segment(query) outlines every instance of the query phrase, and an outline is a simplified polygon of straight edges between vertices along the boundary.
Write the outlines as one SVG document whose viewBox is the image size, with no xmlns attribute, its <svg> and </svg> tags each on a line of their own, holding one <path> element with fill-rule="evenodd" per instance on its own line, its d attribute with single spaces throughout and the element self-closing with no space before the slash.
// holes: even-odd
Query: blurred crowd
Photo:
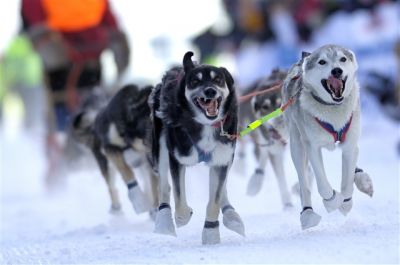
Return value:
<svg viewBox="0 0 400 265">
<path fill-rule="evenodd" d="M 400 44 L 397 12 L 392 10 L 399 8 L 399 2 L 388 0 L 221 0 L 226 19 L 223 23 L 217 22 L 199 34 L 191 38 L 192 47 L 198 49 L 201 62 L 223 65 L 223 58 L 231 58 L 232 66 L 238 88 L 243 91 L 258 79 L 268 74 L 276 67 L 284 69 L 297 61 L 302 50 L 311 51 L 322 44 L 331 43 L 342 44 L 355 51 L 361 66 L 360 71 L 364 88 L 380 102 L 386 113 L 395 120 L 400 121 L 400 91 L 399 78 Z M 107 0 L 21 0 L 20 13 L 21 26 L 18 33 L 0 57 L 0 119 L 19 105 L 23 105 L 25 126 L 27 129 L 46 128 L 46 143 L 50 165 L 48 174 L 50 177 L 63 147 L 57 136 L 68 130 L 70 119 L 88 92 L 97 87 L 110 91 L 115 91 L 121 77 L 128 68 L 131 49 L 126 32 L 120 27 L 118 17 Z M 102 81 L 102 68 L 100 57 L 105 52 L 112 52 L 117 73 L 116 78 L 111 88 L 104 88 Z"/>
<path fill-rule="evenodd" d="M 193 43 L 200 49 L 202 62 L 213 62 L 220 54 L 228 53 L 234 56 L 236 64 L 236 72 L 240 88 L 245 89 L 253 82 L 269 73 L 274 67 L 288 68 L 297 60 L 302 51 L 311 51 L 319 46 L 328 43 L 342 44 L 348 48 L 353 49 L 358 56 L 359 61 L 373 57 L 378 54 L 383 61 L 388 57 L 393 57 L 389 60 L 389 64 L 382 62 L 387 67 L 392 65 L 392 70 L 372 67 L 361 67 L 362 74 L 367 80 L 365 87 L 378 98 L 383 105 L 399 105 L 400 101 L 398 80 L 395 79 L 399 72 L 398 64 L 395 58 L 398 54 L 400 39 L 398 35 L 398 15 L 390 19 L 381 7 L 385 5 L 395 7 L 397 1 L 381 0 L 377 1 L 371 0 L 273 0 L 266 1 L 260 0 L 223 0 L 223 6 L 229 19 L 229 26 L 222 29 L 217 25 L 213 25 L 194 38 Z M 400 115 L 391 110 L 391 115 L 398 119 Z M 387 32 L 391 37 L 381 32 Z"/>
</svg>

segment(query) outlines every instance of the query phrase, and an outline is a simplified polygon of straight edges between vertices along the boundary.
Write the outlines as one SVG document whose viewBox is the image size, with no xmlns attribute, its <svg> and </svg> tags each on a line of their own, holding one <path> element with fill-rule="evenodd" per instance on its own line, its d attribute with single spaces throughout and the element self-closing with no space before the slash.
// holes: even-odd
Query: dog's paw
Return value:
<svg viewBox="0 0 400 265">
<path fill-rule="evenodd" d="M 204 245 L 208 245 L 219 244 L 220 242 L 220 237 L 219 226 L 211 228 L 204 227 L 202 233 L 202 244 Z"/>
<path fill-rule="evenodd" d="M 160 234 L 175 236 L 177 236 L 176 233 L 174 224 L 172 218 L 171 208 L 164 208 L 160 210 L 157 213 L 155 221 L 155 227 L 154 232 Z"/>
<path fill-rule="evenodd" d="M 263 182 L 264 178 L 264 174 L 263 170 L 257 169 L 256 171 L 251 177 L 248 183 L 247 190 L 247 195 L 252 196 L 256 196 L 254 195 L 258 194 L 261 189 Z"/>
<path fill-rule="evenodd" d="M 182 207 L 184 208 L 175 209 L 175 222 L 178 228 L 179 227 L 186 225 L 190 220 L 193 213 L 193 212 L 192 208 L 188 207 Z"/>
<path fill-rule="evenodd" d="M 353 202 L 352 198 L 347 198 L 349 199 L 345 199 L 342 204 L 339 208 L 339 211 L 345 216 L 349 213 L 352 208 L 353 204 Z"/>
<path fill-rule="evenodd" d="M 362 192 L 372 197 L 373 195 L 374 190 L 373 189 L 373 184 L 371 179 L 367 173 L 362 171 L 355 173 L 355 177 L 354 181 L 357 188 Z"/>
<path fill-rule="evenodd" d="M 342 194 L 334 190 L 333 189 L 333 194 L 331 198 L 327 199 L 323 199 L 323 203 L 328 213 L 338 209 L 342 204 L 344 200 L 344 198 Z"/>
<path fill-rule="evenodd" d="M 317 214 L 311 209 L 305 209 L 300 215 L 300 220 L 302 229 L 304 230 L 318 225 L 321 219 L 321 216 Z"/>
<path fill-rule="evenodd" d="M 143 193 L 138 185 L 136 185 L 128 190 L 128 196 L 131 202 L 136 213 L 138 214 L 149 211 L 151 208 L 151 204 L 148 199 Z"/>
<path fill-rule="evenodd" d="M 122 208 L 120 204 L 111 204 L 109 211 L 109 213 L 114 214 L 112 215 L 117 215 L 122 214 Z"/>
<path fill-rule="evenodd" d="M 232 208 L 224 211 L 223 212 L 223 223 L 225 227 L 243 236 L 245 236 L 245 228 L 241 218 L 237 212 L 233 209 Z"/>
</svg>

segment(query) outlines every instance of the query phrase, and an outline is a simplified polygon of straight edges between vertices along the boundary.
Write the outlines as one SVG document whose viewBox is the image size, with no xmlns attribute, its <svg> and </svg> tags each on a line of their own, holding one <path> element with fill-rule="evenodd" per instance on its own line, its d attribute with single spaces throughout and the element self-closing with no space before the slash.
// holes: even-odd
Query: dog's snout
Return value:
<svg viewBox="0 0 400 265">
<path fill-rule="evenodd" d="M 343 72 L 343 70 L 341 68 L 337 67 L 333 69 L 332 69 L 331 73 L 334 77 L 338 78 L 341 77 L 341 76 Z"/>
<path fill-rule="evenodd" d="M 205 96 L 208 98 L 214 98 L 216 96 L 217 92 L 214 88 L 207 88 L 204 92 Z"/>
</svg>

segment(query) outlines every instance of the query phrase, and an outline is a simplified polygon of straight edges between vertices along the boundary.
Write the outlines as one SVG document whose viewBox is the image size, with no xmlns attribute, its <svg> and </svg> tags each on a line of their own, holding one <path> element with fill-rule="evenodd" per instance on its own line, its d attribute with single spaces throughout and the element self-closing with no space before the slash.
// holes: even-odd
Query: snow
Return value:
<svg viewBox="0 0 400 265">
<path fill-rule="evenodd" d="M 242 217 L 246 227 L 246 238 L 241 237 L 221 226 L 221 244 L 212 246 L 201 246 L 201 235 L 208 195 L 208 169 L 201 165 L 190 168 L 187 172 L 187 187 L 188 201 L 195 211 L 191 221 L 187 226 L 177 229 L 178 238 L 153 234 L 153 223 L 146 214 L 136 216 L 126 196 L 126 190 L 120 177 L 117 182 L 122 201 L 124 214 L 115 216 L 108 213 L 109 201 L 108 194 L 97 168 L 91 167 L 87 169 L 70 173 L 65 179 L 61 189 L 56 192 L 50 192 L 44 188 L 43 181 L 45 162 L 42 142 L 33 136 L 20 133 L 16 135 L 1 134 L 1 219 L 0 264 L 111 263 L 329 263 L 399 263 L 399 158 L 395 148 L 399 137 L 399 126 L 380 114 L 379 108 L 373 100 L 363 100 L 363 133 L 360 142 L 360 156 L 358 165 L 370 174 L 374 182 L 375 192 L 373 199 L 355 190 L 353 209 L 346 218 L 337 211 L 327 214 L 314 186 L 313 193 L 314 208 L 323 218 L 319 226 L 305 231 L 301 230 L 299 220 L 300 202 L 293 194 L 294 210 L 283 211 L 275 178 L 267 166 L 267 176 L 260 194 L 255 197 L 245 196 L 246 186 L 254 166 L 254 160 L 250 151 L 246 160 L 234 165 L 229 176 L 228 191 L 232 203 Z M 340 188 L 340 152 L 324 152 L 326 170 L 334 187 Z M 290 186 L 295 183 L 296 175 L 287 151 L 285 165 Z"/>
<path fill-rule="evenodd" d="M 293 194 L 294 210 L 283 211 L 275 178 L 269 165 L 266 170 L 267 175 L 260 194 L 252 198 L 245 194 L 248 180 L 254 169 L 255 164 L 251 145 L 246 146 L 247 154 L 246 161 L 240 161 L 236 158 L 228 179 L 228 191 L 231 202 L 243 219 L 246 229 L 246 238 L 242 237 L 228 230 L 221 224 L 221 244 L 212 246 L 201 246 L 201 236 L 208 196 L 208 169 L 201 165 L 187 169 L 187 197 L 194 214 L 189 224 L 177 230 L 178 238 L 153 234 L 153 223 L 146 214 L 136 215 L 127 197 L 127 191 L 121 178 L 117 179 L 124 214 L 115 216 L 108 213 L 109 201 L 106 186 L 97 168 L 90 166 L 80 171 L 71 171 L 63 181 L 59 189 L 51 192 L 45 188 L 44 179 L 46 164 L 42 138 L 19 130 L 15 121 L 0 128 L 0 264 L 84 264 L 159 263 L 369 263 L 400 263 L 399 250 L 399 195 L 400 161 L 396 148 L 400 139 L 400 125 L 383 116 L 377 104 L 362 91 L 362 136 L 360 140 L 359 166 L 369 173 L 374 183 L 375 194 L 372 199 L 355 190 L 353 209 L 346 218 L 337 211 L 327 214 L 315 187 L 313 187 L 313 205 L 316 212 L 322 216 L 320 226 L 302 232 L 299 221 L 300 201 Z M 160 34 L 153 18 L 139 8 L 143 1 L 132 7 L 132 1 L 113 1 L 113 6 L 119 13 L 133 43 L 135 64 L 132 68 L 135 77 L 151 79 L 187 49 L 187 34 L 194 31 L 198 32 L 213 22 L 219 14 L 215 11 L 208 13 L 202 11 L 185 13 L 185 18 L 196 16 L 191 21 L 206 21 L 199 16 L 207 15 L 206 23 L 186 24 L 182 28 L 175 25 L 177 20 L 157 19 L 165 25 Z M 398 26 L 395 22 L 399 4 L 384 6 L 378 11 L 389 25 L 373 32 L 374 40 L 369 34 L 333 34 L 336 28 L 351 25 L 349 32 L 358 32 L 367 23 L 364 12 L 347 16 L 343 14 L 332 20 L 316 39 L 316 45 L 324 44 L 327 36 L 336 36 L 328 41 L 354 48 L 359 60 L 360 70 L 377 69 L 385 72 L 394 71 L 396 67 L 392 52 L 379 48 L 390 46 Z M 1 37 L 0 50 L 4 49 L 11 35 L 17 28 L 16 17 L 19 1 L 2 1 L 4 14 L 3 19 L 13 23 L 0 23 Z M 333 186 L 339 190 L 341 169 L 340 152 L 324 152 L 325 169 Z M 156 40 L 167 42 L 166 61 L 161 61 L 152 54 L 152 48 L 148 45 Z M 243 60 L 249 62 L 256 59 L 253 54 L 265 58 L 272 48 L 267 45 L 262 50 L 249 46 L 250 53 L 242 53 Z M 288 150 L 285 155 L 285 168 L 290 187 L 296 182 L 296 175 Z M 259 67 L 262 75 L 277 64 L 278 58 L 272 57 Z M 385 53 L 374 56 L 357 55 L 368 49 Z M 249 78 L 253 67 L 244 67 L 241 78 Z M 154 1 L 146 2 L 145 9 L 154 11 Z M 174 29 L 174 38 L 168 35 L 170 27 Z M 210 7 L 202 4 L 203 10 Z"/>
</svg>

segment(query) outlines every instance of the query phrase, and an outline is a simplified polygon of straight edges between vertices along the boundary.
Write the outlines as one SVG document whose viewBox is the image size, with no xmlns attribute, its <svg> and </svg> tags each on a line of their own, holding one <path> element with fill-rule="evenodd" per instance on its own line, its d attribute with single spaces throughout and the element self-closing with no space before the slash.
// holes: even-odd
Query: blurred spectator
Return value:
<svg viewBox="0 0 400 265">
<path fill-rule="evenodd" d="M 358 40 L 376 35 L 375 31 L 381 31 L 385 18 L 377 10 L 383 3 L 396 2 L 392 0 L 307 0 L 221 0 L 230 24 L 230 30 L 220 35 L 213 29 L 218 27 L 212 26 L 203 33 L 193 39 L 193 43 L 198 47 L 201 53 L 203 62 L 213 63 L 220 53 L 231 53 L 235 60 L 236 79 L 239 89 L 243 89 L 264 76 L 276 67 L 287 68 L 297 60 L 302 50 L 312 50 L 324 44 L 335 43 L 353 49 L 357 54 L 361 52 L 357 49 L 368 50 L 377 43 L 367 42 L 361 42 L 366 47 L 359 47 Z M 363 16 L 368 18 L 368 28 L 358 34 L 354 35 L 362 23 Z M 357 17 L 350 14 L 362 9 L 368 12 L 357 12 Z M 332 23 L 337 20 L 342 23 L 337 25 Z M 387 40 L 383 40 L 385 44 L 390 45 Z M 334 34 L 339 28 L 340 34 Z"/>
<path fill-rule="evenodd" d="M 103 51 L 108 48 L 113 51 L 119 76 L 123 73 L 129 62 L 129 50 L 126 36 L 119 28 L 115 17 L 107 0 L 22 0 L 21 13 L 23 24 L 23 30 L 27 32 L 40 56 L 43 63 L 50 105 L 48 119 L 48 128 L 49 132 L 47 141 L 50 161 L 49 177 L 55 174 L 62 147 L 55 137 L 57 132 L 63 132 L 67 128 L 70 116 L 77 109 L 81 96 L 100 84 L 102 75 L 100 56 Z"/>
<path fill-rule="evenodd" d="M 18 34 L 11 42 L 5 51 L 0 61 L 0 105 L 3 106 L 5 99 L 15 95 L 22 99 L 24 110 L 24 124 L 26 129 L 37 131 L 42 124 L 41 123 L 45 109 L 43 108 L 44 102 L 44 96 L 42 88 L 42 73 L 41 62 L 39 57 L 33 48 L 29 39 L 25 34 Z"/>
</svg>

